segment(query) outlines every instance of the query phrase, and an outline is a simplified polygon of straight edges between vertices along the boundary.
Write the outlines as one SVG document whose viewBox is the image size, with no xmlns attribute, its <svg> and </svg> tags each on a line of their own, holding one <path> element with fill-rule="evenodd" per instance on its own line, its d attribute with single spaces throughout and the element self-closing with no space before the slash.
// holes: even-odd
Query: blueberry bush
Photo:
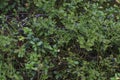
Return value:
<svg viewBox="0 0 120 80">
<path fill-rule="evenodd" d="M 120 13 L 120 4 L 119 0 L 4 0 L 0 2 L 0 59 L 0 80 L 119 80 L 120 78 Z"/>
</svg>

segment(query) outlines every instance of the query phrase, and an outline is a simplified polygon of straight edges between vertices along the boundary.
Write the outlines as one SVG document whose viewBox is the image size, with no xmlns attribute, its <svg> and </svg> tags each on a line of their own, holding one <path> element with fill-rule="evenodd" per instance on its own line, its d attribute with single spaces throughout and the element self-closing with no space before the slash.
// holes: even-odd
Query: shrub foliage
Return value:
<svg viewBox="0 0 120 80">
<path fill-rule="evenodd" d="M 120 37 L 120 7 L 119 0 L 4 0 L 0 2 L 0 48 L 0 80 L 118 80 L 120 77 Z"/>
</svg>

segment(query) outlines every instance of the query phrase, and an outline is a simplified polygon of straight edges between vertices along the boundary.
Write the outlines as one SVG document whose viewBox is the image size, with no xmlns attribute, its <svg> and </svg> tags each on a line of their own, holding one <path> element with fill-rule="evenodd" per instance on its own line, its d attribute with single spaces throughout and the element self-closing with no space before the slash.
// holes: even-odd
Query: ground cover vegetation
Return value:
<svg viewBox="0 0 120 80">
<path fill-rule="evenodd" d="M 120 7 L 119 0 L 0 0 L 0 80 L 119 80 L 120 78 Z"/>
</svg>

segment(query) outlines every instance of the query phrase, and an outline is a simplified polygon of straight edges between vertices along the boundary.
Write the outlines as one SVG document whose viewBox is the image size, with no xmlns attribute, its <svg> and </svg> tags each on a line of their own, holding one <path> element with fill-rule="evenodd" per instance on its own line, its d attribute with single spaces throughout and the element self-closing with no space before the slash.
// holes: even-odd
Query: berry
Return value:
<svg viewBox="0 0 120 80">
<path fill-rule="evenodd" d="M 24 30 L 22 29 L 20 29 L 18 30 L 19 34 L 24 34 Z"/>
</svg>

